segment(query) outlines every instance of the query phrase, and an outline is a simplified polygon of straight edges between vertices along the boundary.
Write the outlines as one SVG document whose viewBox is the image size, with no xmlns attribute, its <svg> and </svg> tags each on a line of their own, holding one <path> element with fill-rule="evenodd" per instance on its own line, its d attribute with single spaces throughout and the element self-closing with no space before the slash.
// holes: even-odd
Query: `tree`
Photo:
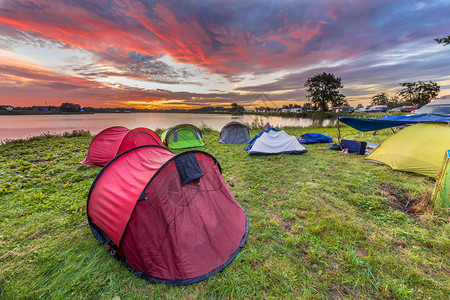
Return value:
<svg viewBox="0 0 450 300">
<path fill-rule="evenodd" d="M 63 112 L 79 112 L 81 108 L 82 107 L 78 104 L 71 103 L 65 102 L 67 103 L 62 103 L 61 107 L 60 105 L 60 110 Z"/>
<path fill-rule="evenodd" d="M 95 112 L 95 108 L 91 107 L 83 107 L 82 110 L 83 108 L 84 112 Z"/>
<path fill-rule="evenodd" d="M 398 93 L 399 97 L 403 99 L 404 104 L 411 105 L 412 105 L 414 96 L 414 86 L 416 85 L 413 81 L 413 83 L 406 82 L 408 83 L 401 83 L 399 84 L 403 87 Z"/>
<path fill-rule="evenodd" d="M 304 111 L 308 111 L 308 110 L 312 109 L 312 106 L 310 102 L 307 102 L 303 104 L 302 108 Z"/>
<path fill-rule="evenodd" d="M 362 104 L 358 104 L 355 108 L 355 110 L 357 110 L 364 107 Z"/>
<path fill-rule="evenodd" d="M 245 110 L 244 106 L 240 105 L 239 105 L 236 103 L 232 103 L 231 105 L 231 109 L 230 111 L 232 114 L 243 113 Z"/>
<path fill-rule="evenodd" d="M 388 109 L 396 107 L 401 105 L 403 104 L 399 101 L 398 96 L 394 96 L 390 98 L 385 92 L 382 92 L 382 93 L 374 95 L 372 98 L 370 105 L 387 105 Z"/>
<path fill-rule="evenodd" d="M 446 36 L 448 37 L 440 38 L 436 38 L 435 41 L 436 41 L 440 44 L 443 44 L 443 46 L 449 45 L 450 43 L 450 36 Z"/>
<path fill-rule="evenodd" d="M 307 97 L 312 103 L 314 109 L 320 109 L 324 111 L 328 110 L 328 104 L 331 104 L 333 106 L 337 106 L 348 105 L 347 101 L 344 95 L 339 92 L 339 89 L 344 87 L 341 83 L 341 78 L 337 77 L 331 73 L 327 73 L 323 72 L 307 79 L 305 85 L 307 93 Z"/>
<path fill-rule="evenodd" d="M 389 101 L 389 99 L 388 95 L 384 92 L 382 92 L 382 93 L 374 95 L 371 100 L 370 105 L 388 105 Z"/>
<path fill-rule="evenodd" d="M 413 82 L 399 83 L 404 88 L 399 91 L 399 97 L 403 99 L 404 104 L 415 105 L 426 105 L 438 96 L 440 90 L 440 86 L 436 83 L 431 81 L 429 82 L 423 82 L 419 81 L 418 83 Z"/>
<path fill-rule="evenodd" d="M 336 107 L 342 106 L 346 106 L 349 107 L 349 105 L 344 95 L 343 94 L 339 94 L 337 97 L 331 100 L 331 106 Z"/>
<path fill-rule="evenodd" d="M 388 109 L 396 107 L 402 106 L 403 104 L 398 95 L 393 95 L 395 96 L 391 97 L 387 105 L 388 105 Z"/>
</svg>

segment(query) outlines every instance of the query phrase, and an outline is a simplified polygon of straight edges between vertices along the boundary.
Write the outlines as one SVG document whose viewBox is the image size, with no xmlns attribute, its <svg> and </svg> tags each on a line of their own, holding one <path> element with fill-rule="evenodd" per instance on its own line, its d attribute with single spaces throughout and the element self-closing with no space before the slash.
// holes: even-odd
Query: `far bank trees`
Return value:
<svg viewBox="0 0 450 300">
<path fill-rule="evenodd" d="M 402 87 L 398 93 L 392 97 L 390 97 L 384 92 L 373 96 L 370 105 L 387 105 L 388 109 L 405 105 L 425 105 L 437 98 L 440 91 L 440 86 L 436 83 L 431 81 L 427 82 L 418 81 L 420 82 L 411 82 L 399 83 Z"/>
<path fill-rule="evenodd" d="M 413 83 L 408 82 L 399 84 L 403 87 L 398 94 L 402 98 L 404 103 L 408 105 L 425 105 L 432 101 L 432 100 L 436 99 L 440 91 L 440 86 L 436 83 L 431 81 L 429 82 L 423 82 L 419 81 L 418 83 L 412 82 Z"/>
<path fill-rule="evenodd" d="M 61 112 L 80 112 L 81 108 L 82 107 L 78 104 L 71 103 L 67 102 L 61 104 L 60 109 Z"/>
<path fill-rule="evenodd" d="M 402 104 L 398 96 L 396 95 L 392 97 L 389 97 L 387 93 L 383 92 L 382 93 L 374 95 L 371 100 L 370 105 L 386 105 L 388 109 L 390 109 L 396 107 L 403 105 Z"/>
<path fill-rule="evenodd" d="M 312 109 L 312 106 L 310 102 L 307 102 L 303 104 L 302 109 L 307 112 L 308 111 Z"/>
<path fill-rule="evenodd" d="M 244 113 L 245 110 L 244 106 L 240 105 L 236 103 L 232 103 L 231 106 L 230 112 L 233 114 L 239 114 Z"/>
<path fill-rule="evenodd" d="M 306 97 L 310 100 L 314 109 L 318 109 L 324 111 L 328 110 L 329 105 L 334 106 L 348 106 L 348 103 L 344 95 L 339 92 L 339 89 L 344 88 L 341 82 L 341 78 L 335 76 L 334 74 L 324 72 L 308 78 L 305 84 L 307 95 Z"/>
</svg>

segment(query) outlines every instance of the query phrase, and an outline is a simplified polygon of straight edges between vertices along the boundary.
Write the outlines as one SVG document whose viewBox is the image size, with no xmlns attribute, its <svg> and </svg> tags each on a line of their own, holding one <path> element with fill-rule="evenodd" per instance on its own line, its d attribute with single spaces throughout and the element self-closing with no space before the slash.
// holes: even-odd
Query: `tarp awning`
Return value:
<svg viewBox="0 0 450 300">
<path fill-rule="evenodd" d="M 424 114 L 420 115 L 410 115 L 406 116 L 402 115 L 386 115 L 385 117 L 378 119 L 366 119 L 351 117 L 338 117 L 338 121 L 342 122 L 360 131 L 364 132 L 377 130 L 399 126 L 409 124 L 423 123 L 438 122 L 450 122 L 450 115 L 430 114 Z"/>
</svg>

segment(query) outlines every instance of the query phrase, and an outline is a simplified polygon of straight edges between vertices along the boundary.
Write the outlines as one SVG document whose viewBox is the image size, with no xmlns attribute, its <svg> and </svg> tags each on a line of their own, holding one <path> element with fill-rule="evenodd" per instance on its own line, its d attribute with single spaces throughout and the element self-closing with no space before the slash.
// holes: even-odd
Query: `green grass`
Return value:
<svg viewBox="0 0 450 300">
<path fill-rule="evenodd" d="M 149 283 L 135 276 L 96 241 L 89 228 L 86 217 L 86 201 L 90 186 L 100 168 L 79 165 L 93 137 L 81 132 L 55 137 L 45 136 L 24 140 L 7 142 L 0 147 L 0 299 L 52 298 L 57 299 L 75 298 L 124 299 L 156 298 L 181 299 L 225 298 L 230 299 L 288 298 L 323 299 L 329 298 L 362 299 L 394 298 L 399 299 L 448 299 L 450 292 L 449 236 L 450 232 L 448 209 L 430 209 L 426 204 L 434 184 L 434 179 L 410 173 L 394 171 L 387 166 L 366 162 L 362 156 L 327 150 L 325 144 L 307 145 L 308 153 L 298 155 L 249 156 L 243 149 L 243 145 L 223 145 L 218 142 L 218 132 L 203 127 L 205 147 L 200 149 L 214 155 L 222 165 L 223 175 L 236 199 L 245 208 L 250 220 L 249 236 L 244 248 L 233 262 L 221 272 L 206 280 L 189 286 L 170 286 Z M 343 137 L 379 143 L 392 134 L 388 129 L 376 134 L 361 133 L 344 126 L 341 130 Z M 337 139 L 337 128 L 284 128 L 288 133 L 297 135 L 307 132 L 320 132 Z M 398 210 L 393 203 L 406 197 L 411 200 L 408 213 Z M 258 132 L 252 129 L 251 136 Z"/>
</svg>

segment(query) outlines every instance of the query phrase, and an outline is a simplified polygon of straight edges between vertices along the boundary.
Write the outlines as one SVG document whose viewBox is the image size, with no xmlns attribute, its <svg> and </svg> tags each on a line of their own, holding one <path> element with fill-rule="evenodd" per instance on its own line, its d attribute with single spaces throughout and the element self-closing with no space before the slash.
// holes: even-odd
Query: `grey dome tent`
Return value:
<svg viewBox="0 0 450 300">
<path fill-rule="evenodd" d="M 223 127 L 220 133 L 220 143 L 227 144 L 239 144 L 248 143 L 250 139 L 249 132 L 248 128 L 243 124 L 239 122 L 233 121 L 234 122 L 230 122 Z"/>
</svg>

